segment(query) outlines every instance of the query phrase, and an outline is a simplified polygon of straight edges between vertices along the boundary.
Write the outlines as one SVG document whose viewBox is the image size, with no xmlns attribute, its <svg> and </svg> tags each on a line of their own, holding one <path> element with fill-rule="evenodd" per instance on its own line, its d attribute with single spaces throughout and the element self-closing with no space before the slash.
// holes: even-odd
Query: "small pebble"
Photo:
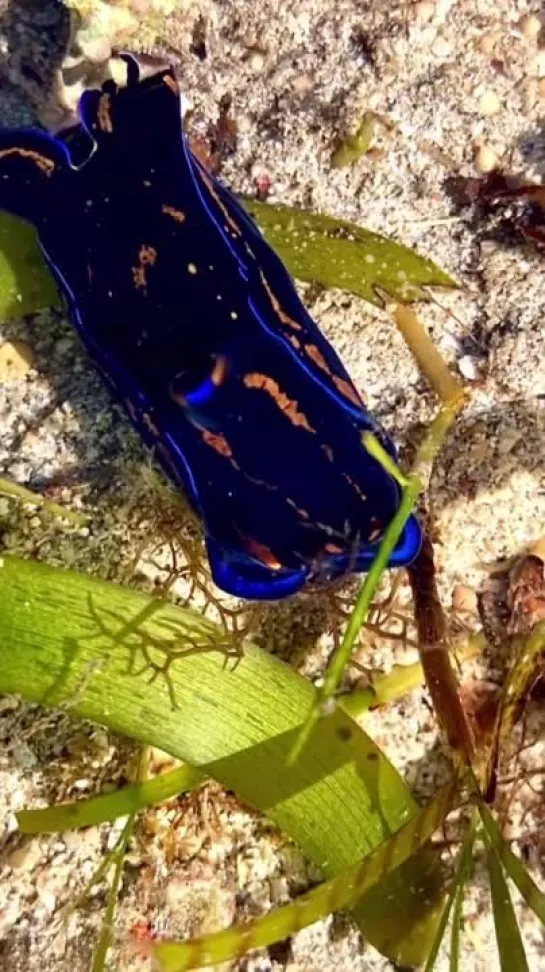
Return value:
<svg viewBox="0 0 545 972">
<path fill-rule="evenodd" d="M 477 47 L 479 51 L 487 57 L 491 57 L 494 52 L 497 40 L 496 36 L 494 34 L 486 33 L 481 36 L 477 42 Z"/>
<path fill-rule="evenodd" d="M 479 373 L 476 361 L 472 356 L 466 354 L 461 356 L 458 360 L 457 364 L 460 372 L 465 379 L 469 381 L 474 381 L 479 377 Z"/>
<path fill-rule="evenodd" d="M 453 5 L 458 0 L 436 0 L 436 16 L 438 20 L 442 22 L 445 21 Z"/>
<path fill-rule="evenodd" d="M 446 58 L 452 55 L 453 51 L 452 44 L 444 38 L 439 35 L 432 44 L 432 51 L 435 56 L 441 58 Z"/>
<path fill-rule="evenodd" d="M 484 174 L 490 172 L 495 169 L 498 165 L 499 160 L 495 152 L 486 144 L 480 144 L 476 149 L 474 161 L 477 171 Z"/>
<path fill-rule="evenodd" d="M 31 347 L 24 342 L 23 341 L 6 341 L 0 345 L 0 381 L 9 381 L 24 378 L 34 365 L 34 353 Z"/>
<path fill-rule="evenodd" d="M 534 14 L 527 14 L 520 19 L 519 28 L 524 37 L 530 40 L 535 40 L 541 32 L 542 26 L 540 18 Z"/>
<path fill-rule="evenodd" d="M 417 20 L 423 23 L 430 21 L 433 17 L 435 12 L 435 4 L 426 0 L 421 0 L 414 5 L 414 15 Z"/>
<path fill-rule="evenodd" d="M 479 113 L 483 116 L 488 117 L 497 114 L 501 109 L 501 102 L 497 95 L 492 91 L 488 89 L 482 93 L 479 99 L 478 106 Z"/>
<path fill-rule="evenodd" d="M 253 123 L 251 118 L 247 115 L 237 115 L 237 135 L 245 135 L 249 133 L 253 128 Z"/>
<path fill-rule="evenodd" d="M 252 71 L 257 74 L 261 73 L 263 71 L 265 64 L 265 57 L 262 52 L 258 51 L 254 51 L 251 55 L 249 59 L 249 65 Z"/>
<path fill-rule="evenodd" d="M 476 613 L 477 609 L 477 596 L 475 590 L 467 585 L 462 584 L 458 584 L 453 588 L 452 595 L 452 609 L 458 612 L 471 613 Z"/>
<path fill-rule="evenodd" d="M 430 25 L 423 27 L 420 33 L 420 43 L 424 46 L 432 47 L 433 44 L 437 37 L 437 27 L 433 25 Z M 395 71 L 396 67 L 395 63 L 390 64 L 390 69 Z"/>
<path fill-rule="evenodd" d="M 314 81 L 310 74 L 302 74 L 296 76 L 291 82 L 293 91 L 298 95 L 305 95 L 312 89 Z"/>
<path fill-rule="evenodd" d="M 254 181 L 258 198 L 262 200 L 266 199 L 270 193 L 271 185 L 271 180 L 269 175 L 265 170 L 261 169 L 254 175 Z"/>
</svg>

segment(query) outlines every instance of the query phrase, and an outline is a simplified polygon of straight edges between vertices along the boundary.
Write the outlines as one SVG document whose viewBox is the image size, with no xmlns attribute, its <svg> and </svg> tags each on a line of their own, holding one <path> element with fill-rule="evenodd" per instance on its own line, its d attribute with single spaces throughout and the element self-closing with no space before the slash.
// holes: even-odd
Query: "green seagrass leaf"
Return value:
<svg viewBox="0 0 545 972">
<path fill-rule="evenodd" d="M 6 556 L 0 562 L 0 642 L 2 649 L 0 692 L 12 692 L 44 705 L 67 708 L 75 717 L 90 719 L 171 753 L 226 785 L 273 820 L 300 845 L 328 879 L 366 856 L 411 818 L 417 809 L 406 785 L 386 757 L 341 707 L 317 722 L 299 760 L 290 768 L 287 760 L 314 697 L 314 687 L 277 658 L 246 644 L 244 655 L 234 670 L 225 669 L 223 630 L 195 612 L 80 574 Z M 435 925 L 442 889 L 442 874 L 416 856 L 385 890 L 383 900 L 375 898 L 357 903 L 357 921 L 366 938 L 404 965 L 417 965 L 425 958 L 429 936 L 424 934 L 427 919 Z M 168 669 L 170 688 L 161 677 L 151 683 L 142 663 L 147 658 L 162 667 L 174 651 L 176 658 Z M 392 912 L 414 918 L 406 923 L 391 920 Z"/>
</svg>

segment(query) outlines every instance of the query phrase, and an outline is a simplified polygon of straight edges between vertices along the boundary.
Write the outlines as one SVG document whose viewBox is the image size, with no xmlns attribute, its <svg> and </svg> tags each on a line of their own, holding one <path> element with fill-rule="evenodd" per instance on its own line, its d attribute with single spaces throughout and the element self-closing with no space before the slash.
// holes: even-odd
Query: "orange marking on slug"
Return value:
<svg viewBox="0 0 545 972">
<path fill-rule="evenodd" d="M 351 383 L 345 379 L 332 373 L 324 357 L 317 346 L 312 344 L 305 346 L 305 351 L 315 364 L 331 377 L 337 389 L 342 395 L 353 403 L 357 407 L 362 407 L 363 403 L 361 397 Z"/>
<path fill-rule="evenodd" d="M 157 252 L 155 248 L 149 245 L 143 244 L 140 248 L 138 255 L 139 262 L 138 265 L 132 267 L 132 273 L 134 286 L 138 289 L 146 290 L 147 284 L 146 267 L 154 265 L 157 259 Z"/>
<path fill-rule="evenodd" d="M 328 374 L 331 374 L 328 364 L 317 346 L 312 344 L 310 345 L 306 345 L 304 349 L 306 353 L 316 365 Z"/>
<path fill-rule="evenodd" d="M 0 151 L 0 158 L 8 157 L 14 155 L 27 159 L 36 164 L 41 171 L 50 178 L 56 166 L 54 162 L 50 159 L 33 150 L 14 147 Z"/>
<path fill-rule="evenodd" d="M 341 554 L 344 552 L 342 548 L 335 544 L 328 542 L 330 543 L 326 543 L 324 548 L 325 552 L 332 554 Z"/>
<path fill-rule="evenodd" d="M 179 93 L 179 88 L 177 82 L 174 77 L 170 74 L 166 74 L 162 79 L 163 83 L 177 96 Z"/>
<path fill-rule="evenodd" d="M 269 376 L 254 372 L 245 375 L 243 379 L 244 385 L 249 388 L 253 388 L 262 390 L 268 393 L 272 398 L 286 417 L 296 426 L 303 428 L 307 431 L 314 433 L 315 429 L 310 424 L 306 416 L 299 409 L 298 402 L 288 397 L 280 388 L 277 382 Z"/>
<path fill-rule="evenodd" d="M 302 325 L 284 312 L 278 300 L 272 290 L 266 278 L 260 269 L 260 274 L 261 280 L 266 291 L 274 311 L 282 323 L 296 330 L 303 330 Z"/>
<path fill-rule="evenodd" d="M 99 99 L 97 117 L 98 126 L 100 130 L 109 134 L 113 132 L 113 125 L 111 115 L 110 95 L 107 93 L 103 93 Z"/>
<path fill-rule="evenodd" d="M 221 455 L 226 457 L 231 458 L 233 454 L 230 445 L 222 434 L 214 433 L 206 429 L 202 429 L 202 435 L 203 441 Z"/>
<path fill-rule="evenodd" d="M 184 222 L 186 218 L 185 213 L 179 210 L 172 206 L 168 205 L 162 205 L 162 212 L 170 217 L 180 224 Z"/>
<path fill-rule="evenodd" d="M 227 357 L 223 355 L 219 355 L 216 360 L 210 376 L 214 386 L 219 387 L 225 383 L 229 367 L 229 361 Z"/>
<path fill-rule="evenodd" d="M 273 570 L 280 570 L 283 566 L 268 547 L 251 537 L 242 534 L 242 541 L 248 553 L 261 563 Z"/>
<path fill-rule="evenodd" d="M 344 379 L 336 375 L 333 375 L 333 381 L 339 392 L 346 398 L 352 402 L 355 406 L 359 408 L 363 407 L 363 403 L 361 397 L 351 383 Z"/>
<path fill-rule="evenodd" d="M 133 282 L 136 289 L 146 289 L 147 282 L 146 278 L 145 269 L 140 266 L 132 267 Z"/>
<path fill-rule="evenodd" d="M 238 225 L 231 216 L 223 201 L 219 196 L 210 177 L 199 167 L 197 171 L 202 181 L 220 209 L 228 225 L 236 236 L 242 236 L 241 231 Z"/>
<path fill-rule="evenodd" d="M 140 262 L 143 266 L 148 265 L 154 265 L 157 259 L 157 252 L 155 248 L 151 246 L 147 245 L 142 245 L 139 252 L 139 258 Z"/>
<path fill-rule="evenodd" d="M 299 339 L 294 335 L 289 334 L 291 335 L 288 335 L 288 339 L 289 341 L 295 349 L 299 350 L 301 347 L 301 343 Z"/>
</svg>

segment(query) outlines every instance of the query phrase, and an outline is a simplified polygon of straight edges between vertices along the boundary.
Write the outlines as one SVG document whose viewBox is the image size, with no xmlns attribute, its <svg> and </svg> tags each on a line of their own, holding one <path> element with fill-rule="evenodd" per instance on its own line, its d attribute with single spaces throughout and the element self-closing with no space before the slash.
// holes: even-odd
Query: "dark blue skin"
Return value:
<svg viewBox="0 0 545 972">
<path fill-rule="evenodd" d="M 184 490 L 204 524 L 213 579 L 222 590 L 246 598 L 278 599 L 303 587 L 369 568 L 386 527 L 399 506 L 400 488 L 361 445 L 361 431 L 372 430 L 393 456 L 394 448 L 367 410 L 341 362 L 301 303 L 286 269 L 229 191 L 216 182 L 193 156 L 181 131 L 179 94 L 172 70 L 141 81 L 136 63 L 128 58 L 128 85 L 120 90 L 112 82 L 81 97 L 80 125 L 58 138 L 33 130 L 0 132 L 0 207 L 23 217 L 35 225 L 46 259 L 68 301 L 70 315 L 89 352 L 171 479 Z M 416 520 L 411 517 L 389 563 L 404 565 L 417 555 L 422 537 Z"/>
</svg>

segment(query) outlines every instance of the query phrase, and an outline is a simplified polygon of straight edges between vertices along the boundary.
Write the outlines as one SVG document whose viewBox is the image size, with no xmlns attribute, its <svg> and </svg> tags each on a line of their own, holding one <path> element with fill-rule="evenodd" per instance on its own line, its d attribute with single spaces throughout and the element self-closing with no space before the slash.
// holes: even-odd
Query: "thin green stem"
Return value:
<svg viewBox="0 0 545 972">
<path fill-rule="evenodd" d="M 315 700 L 307 718 L 301 728 L 288 760 L 290 766 L 297 760 L 308 740 L 317 721 L 327 708 L 327 704 L 339 686 L 344 671 L 350 659 L 356 639 L 365 620 L 382 575 L 405 525 L 414 507 L 420 491 L 420 481 L 417 477 L 409 476 L 397 511 L 389 525 L 376 556 L 362 586 L 341 643 L 332 656 L 325 676 L 323 685 L 317 692 Z"/>
<path fill-rule="evenodd" d="M 369 431 L 365 431 L 361 437 L 362 443 L 367 452 L 381 465 L 392 478 L 398 482 L 402 489 L 406 488 L 408 484 L 407 476 L 402 472 L 390 454 L 384 447 L 373 433 Z"/>
<path fill-rule="evenodd" d="M 365 620 L 383 573 L 387 566 L 399 538 L 410 515 L 413 510 L 421 488 L 420 479 L 410 476 L 402 496 L 400 505 L 387 530 L 381 545 L 362 586 L 339 648 L 333 655 L 321 689 L 318 693 L 319 702 L 323 705 L 333 694 L 337 688 L 350 658 L 356 639 Z"/>
<path fill-rule="evenodd" d="M 114 927 L 114 920 L 124 867 L 126 850 L 137 819 L 137 812 L 133 811 L 129 815 L 111 856 L 109 862 L 113 867 L 113 874 L 108 894 L 106 911 L 99 938 L 93 957 L 91 972 L 105 972 L 107 955 L 112 943 Z M 150 749 L 146 744 L 139 748 L 134 775 L 136 782 L 145 782 L 147 775 Z"/>
<path fill-rule="evenodd" d="M 102 926 L 98 943 L 93 956 L 91 972 L 105 972 L 107 955 L 112 943 L 115 912 L 123 873 L 126 849 L 134 828 L 137 814 L 132 812 L 128 818 L 118 841 L 108 861 L 108 865 L 114 867 L 112 879 L 108 893 L 106 912 Z"/>
</svg>

